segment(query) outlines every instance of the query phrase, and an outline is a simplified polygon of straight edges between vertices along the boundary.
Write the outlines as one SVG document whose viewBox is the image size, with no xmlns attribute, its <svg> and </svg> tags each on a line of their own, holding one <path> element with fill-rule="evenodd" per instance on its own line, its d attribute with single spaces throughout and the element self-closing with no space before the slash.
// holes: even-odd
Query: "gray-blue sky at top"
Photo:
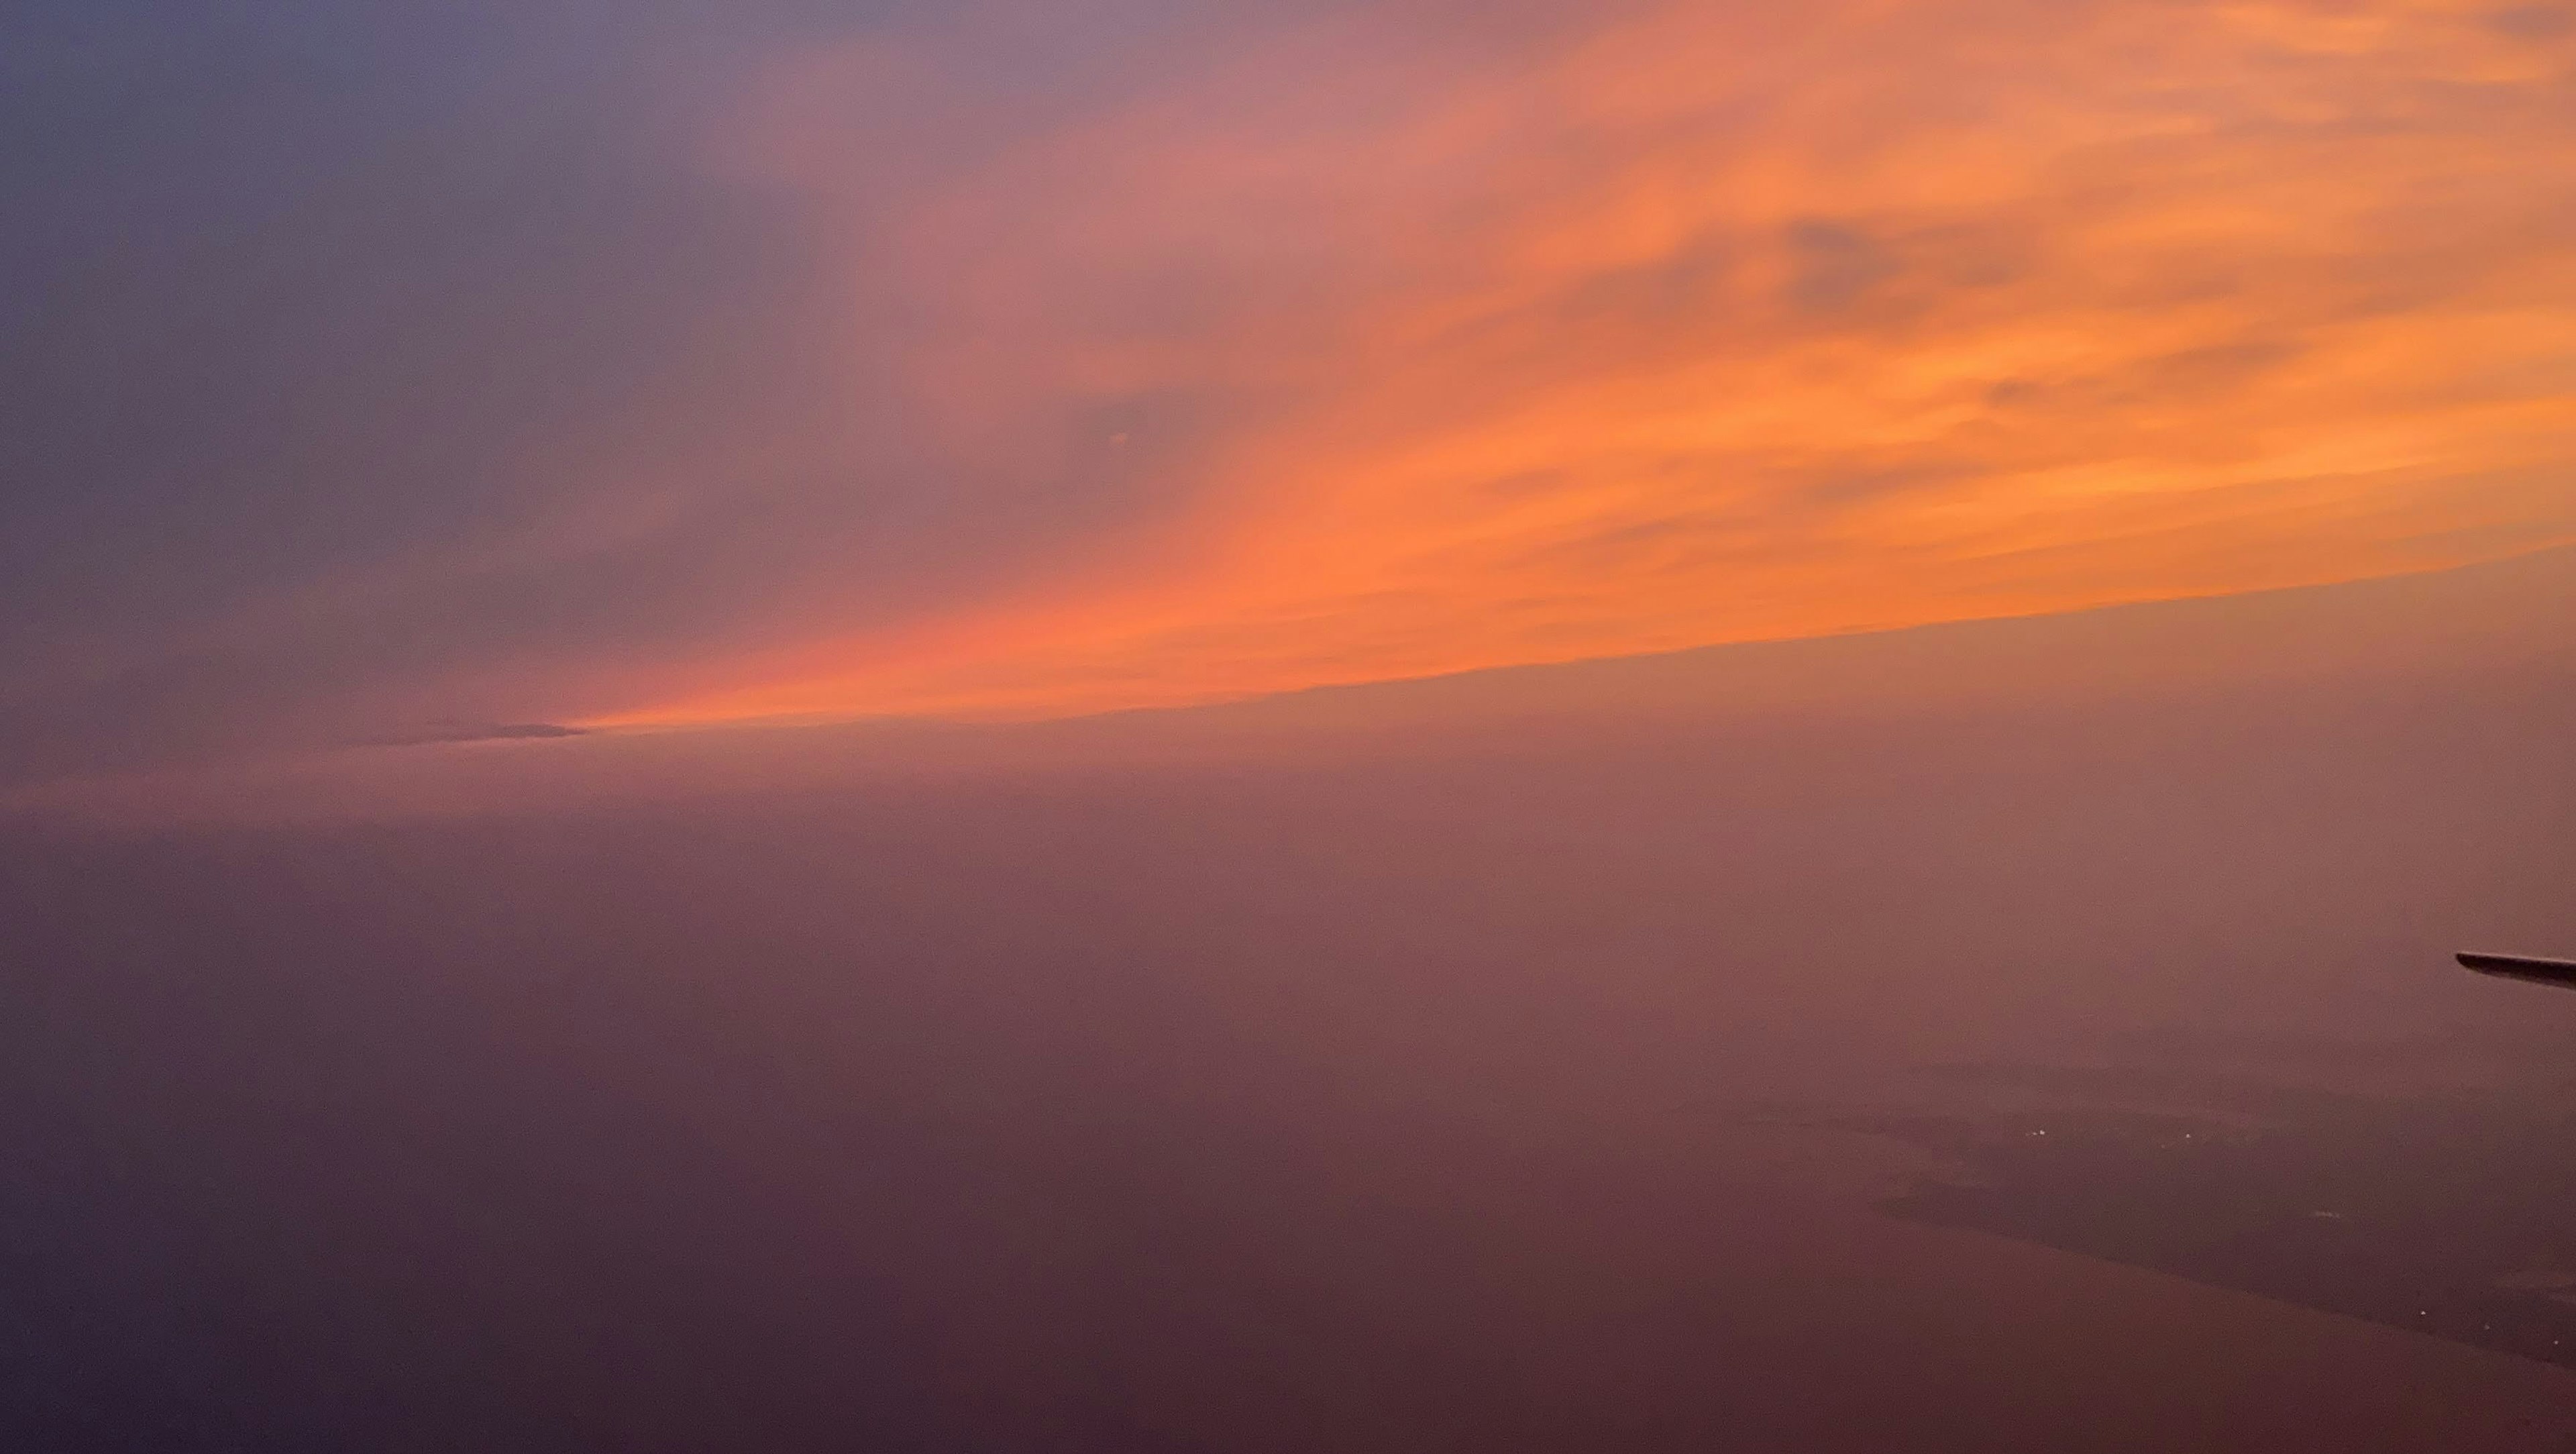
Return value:
<svg viewBox="0 0 2576 1454">
<path fill-rule="evenodd" d="M 1041 544 L 1064 512 L 982 509 L 973 481 L 927 477 L 885 419 L 881 454 L 842 479 L 791 479 L 756 446 L 763 434 L 881 407 L 817 361 L 844 340 L 821 326 L 834 297 L 790 206 L 757 187 L 716 175 L 695 152 L 705 108 L 767 50 L 939 20 L 939 7 L 774 0 L 749 5 L 546 3 L 456 6 L 38 4 L 12 7 L 0 53 L 0 738 L 0 759 L 15 776 L 241 745 L 288 746 L 451 728 L 583 706 L 573 673 L 725 636 L 819 573 L 892 602 L 939 592 Z M 1083 75 L 1157 20 L 1142 7 L 1088 6 L 1081 22 L 995 36 L 987 120 L 1071 102 Z M 563 549 L 528 541 L 676 463 L 692 479 L 651 523 Z M 971 148 L 973 136 L 913 134 L 917 146 Z"/>
<path fill-rule="evenodd" d="M 0 591 L 6 593 L 5 751 L 15 764 L 68 765 L 225 741 L 295 704 L 368 683 L 392 667 L 465 662 L 501 649 L 630 638 L 673 597 L 621 588 L 678 563 L 619 557 L 540 572 L 437 573 L 378 592 L 363 582 L 507 531 L 546 497 L 523 453 L 551 433 L 653 417 L 714 375 L 740 372 L 743 330 L 787 306 L 779 270 L 742 265 L 793 245 L 759 210 L 687 177 L 651 151 L 655 104 L 634 38 L 599 7 L 93 6 L 18 7 L 5 55 L 6 329 Z M 259 612 L 327 578 L 361 584 L 346 613 Z"/>
</svg>

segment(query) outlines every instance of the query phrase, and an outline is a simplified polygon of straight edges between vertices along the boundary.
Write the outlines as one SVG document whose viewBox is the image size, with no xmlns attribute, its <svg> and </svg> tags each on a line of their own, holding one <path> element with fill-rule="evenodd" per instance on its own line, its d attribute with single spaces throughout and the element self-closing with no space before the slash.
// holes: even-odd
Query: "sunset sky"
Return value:
<svg viewBox="0 0 2576 1454">
<path fill-rule="evenodd" d="M 0 1451 L 475 1449 L 493 1454 L 1706 1454 L 1706 1450 L 2566 1454 L 2576 1391 L 2576 995 L 2467 973 L 2456 952 L 2576 953 L 2576 0 L 7 0 L 0 4 Z"/>
<path fill-rule="evenodd" d="M 659 724 L 919 714 L 1040 717 L 1458 671 L 2345 580 L 2500 558 L 2576 538 L 2576 7 L 2435 0 L 1814 0 L 1810 3 L 1002 0 L 950 5 L 544 1 L 394 13 L 310 3 L 105 8 L 65 1 L 23 8 L 0 58 L 1 307 L 0 748 L 21 778 L 194 755 L 475 734 L 512 723 Z"/>
</svg>

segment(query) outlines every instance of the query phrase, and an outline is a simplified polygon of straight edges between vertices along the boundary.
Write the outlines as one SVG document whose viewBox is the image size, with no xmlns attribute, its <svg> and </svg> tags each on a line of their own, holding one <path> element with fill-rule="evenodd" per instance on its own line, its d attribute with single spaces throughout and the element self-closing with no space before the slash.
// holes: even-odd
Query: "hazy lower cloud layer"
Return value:
<svg viewBox="0 0 2576 1454">
<path fill-rule="evenodd" d="M 1309 685 L 2342 579 L 2496 557 L 2576 538 L 2576 6 L 2155 0 L 1210 7 L 1125 0 L 940 7 L 555 3 L 393 25 L 287 4 L 266 21 L 126 20 L 51 6 L 16 53 L 6 253 L 16 314 L 0 595 L 19 627 L 0 646 L 0 749 L 59 766 L 218 746 L 392 740 L 453 721 L 610 723 L 893 713 L 1043 714 L 1241 695 Z"/>
</svg>

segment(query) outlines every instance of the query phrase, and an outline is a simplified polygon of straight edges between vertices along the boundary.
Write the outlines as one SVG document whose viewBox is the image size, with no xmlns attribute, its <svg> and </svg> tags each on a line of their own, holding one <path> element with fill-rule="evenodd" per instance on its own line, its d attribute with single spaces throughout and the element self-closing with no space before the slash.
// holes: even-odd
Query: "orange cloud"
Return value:
<svg viewBox="0 0 2576 1454">
<path fill-rule="evenodd" d="M 1065 470 L 1066 450 L 1159 486 L 1161 507 L 981 598 L 890 626 L 843 630 L 821 609 L 784 646 L 699 661 L 623 722 L 919 712 L 1037 714 L 1200 700 L 1347 681 L 2318 582 L 2463 562 L 2576 538 L 2576 72 L 2576 10 L 2421 1 L 1817 0 L 1808 4 L 1649 4 L 1521 46 L 1383 16 L 1258 37 L 1080 120 L 995 145 L 963 172 L 918 176 L 885 159 L 890 117 L 929 115 L 952 61 L 935 41 L 798 56 L 763 81 L 726 153 L 841 221 L 854 319 L 905 316 L 905 405 L 939 454 L 980 472 Z"/>
</svg>

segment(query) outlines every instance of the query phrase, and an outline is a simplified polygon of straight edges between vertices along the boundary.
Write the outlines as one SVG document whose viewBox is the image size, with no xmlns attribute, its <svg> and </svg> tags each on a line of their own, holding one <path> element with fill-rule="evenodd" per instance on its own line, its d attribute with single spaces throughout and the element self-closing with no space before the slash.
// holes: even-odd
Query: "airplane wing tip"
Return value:
<svg viewBox="0 0 2576 1454">
<path fill-rule="evenodd" d="M 2563 987 L 2576 987 L 2576 962 L 2515 955 L 2507 955 L 2461 950 L 2454 955 L 2460 965 L 2477 973 Z"/>
</svg>

